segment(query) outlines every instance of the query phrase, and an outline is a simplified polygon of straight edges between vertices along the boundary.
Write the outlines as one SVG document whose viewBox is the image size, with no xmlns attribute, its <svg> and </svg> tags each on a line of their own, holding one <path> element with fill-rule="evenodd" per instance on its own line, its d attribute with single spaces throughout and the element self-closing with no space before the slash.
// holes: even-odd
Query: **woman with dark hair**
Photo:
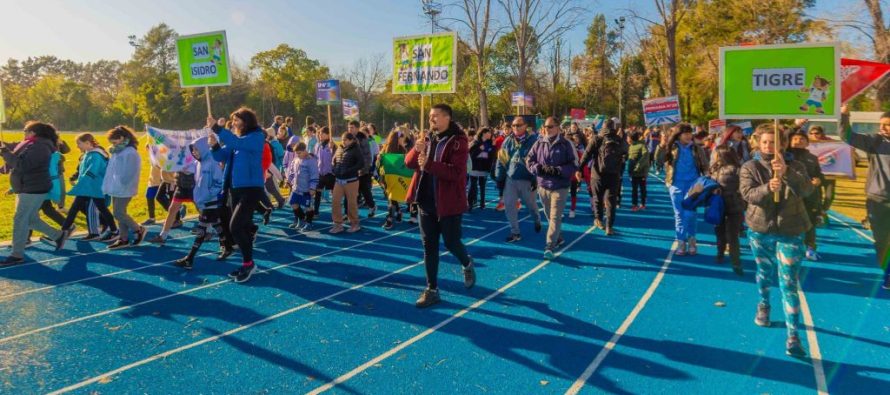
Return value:
<svg viewBox="0 0 890 395">
<path fill-rule="evenodd" d="M 390 132 L 380 153 L 380 157 L 377 162 L 382 164 L 382 155 L 387 154 L 406 154 L 408 149 L 407 146 L 407 137 L 401 131 L 395 130 Z M 388 213 L 382 228 L 387 230 L 392 229 L 396 222 L 402 222 L 402 212 L 399 202 L 395 200 L 389 200 Z M 385 183 L 385 179 L 380 178 L 381 185 Z M 384 190 L 386 189 L 384 185 Z"/>
<path fill-rule="evenodd" d="M 365 164 L 363 153 L 359 147 L 360 143 L 356 135 L 347 131 L 342 134 L 341 146 L 333 157 L 332 172 L 336 179 L 332 195 L 332 216 L 334 225 L 329 233 L 336 234 L 344 231 L 342 201 L 346 198 L 347 217 L 351 225 L 347 232 L 352 233 L 361 230 L 357 201 L 359 190 L 359 171 L 363 169 Z"/>
<path fill-rule="evenodd" d="M 721 222 L 715 226 L 715 233 L 717 241 L 717 252 L 716 259 L 717 263 L 722 263 L 728 245 L 730 258 L 733 270 L 739 276 L 743 275 L 740 257 L 740 234 L 744 217 L 745 203 L 739 191 L 740 182 L 739 175 L 741 164 L 736 151 L 726 144 L 718 145 L 714 152 L 714 159 L 710 167 L 710 176 L 718 182 L 721 187 L 714 193 L 720 193 L 724 201 L 724 214 Z"/>
<path fill-rule="evenodd" d="M 744 135 L 743 130 L 738 125 L 729 125 L 723 133 L 721 137 L 720 145 L 726 145 L 734 151 L 739 159 L 740 163 L 744 163 L 751 159 L 751 150 L 748 142 Z"/>
<path fill-rule="evenodd" d="M 668 187 L 675 217 L 676 240 L 678 245 L 675 255 L 697 254 L 696 231 L 696 212 L 684 209 L 681 204 L 690 188 L 701 175 L 705 174 L 708 168 L 707 163 L 708 159 L 704 149 L 693 142 L 693 127 L 687 123 L 677 124 L 676 129 L 669 139 L 665 149 L 664 164 L 666 171 L 665 183 Z"/>
<path fill-rule="evenodd" d="M 122 125 L 108 131 L 106 136 L 112 145 L 109 150 L 111 154 L 106 169 L 102 185 L 102 192 L 112 198 L 113 215 L 118 224 L 119 238 L 110 245 L 108 249 L 116 249 L 129 247 L 129 231 L 134 230 L 135 236 L 132 245 L 138 245 L 144 240 L 146 233 L 146 228 L 136 223 L 134 219 L 128 214 L 127 208 L 132 198 L 136 195 L 139 183 L 141 164 L 141 160 L 136 148 L 138 139 L 128 127 Z M 64 231 L 71 233 L 70 229 Z"/>
<path fill-rule="evenodd" d="M 494 154 L 495 150 L 491 129 L 487 127 L 482 127 L 474 137 L 469 149 L 469 153 L 471 161 L 471 167 L 469 173 L 469 185 L 468 200 L 469 212 L 476 205 L 478 196 L 479 208 L 484 210 L 486 201 L 485 192 L 487 177 L 491 171 L 492 163 L 495 158 Z"/>
<path fill-rule="evenodd" d="M 25 139 L 13 148 L 0 141 L 0 152 L 6 163 L 4 171 L 10 173 L 10 188 L 16 196 L 16 206 L 13 221 L 13 229 L 12 252 L 0 265 L 7 266 L 24 262 L 24 249 L 28 240 L 29 231 L 33 229 L 44 234 L 56 241 L 56 249 L 61 249 L 70 234 L 53 228 L 44 222 L 39 215 L 39 210 L 52 188 L 52 181 L 49 175 L 49 168 L 51 157 L 56 148 L 57 133 L 51 125 L 30 120 L 24 127 Z"/>
<path fill-rule="evenodd" d="M 264 186 L 265 182 L 262 158 L 266 143 L 264 130 L 260 127 L 255 113 L 250 108 L 242 107 L 231 114 L 233 131 L 221 128 L 210 115 L 207 119 L 207 127 L 212 129 L 208 142 L 211 146 L 212 153 L 214 160 L 225 163 L 224 172 L 223 199 L 227 204 L 223 204 L 220 211 L 224 237 L 229 245 L 223 247 L 217 259 L 222 260 L 233 254 L 232 240 L 239 246 L 242 256 L 242 266 L 228 275 L 237 283 L 247 282 L 257 269 L 253 259 L 253 240 L 258 227 L 253 223 L 253 214 L 265 194 Z"/>
<path fill-rule="evenodd" d="M 577 200 L 577 192 L 581 185 L 582 181 L 586 183 L 588 187 L 587 188 L 588 195 L 591 199 L 593 195 L 593 190 L 590 181 L 591 174 L 589 166 L 583 166 L 572 176 L 570 187 L 570 205 L 569 218 L 575 218 L 576 214 Z M 568 136 L 574 147 L 577 158 L 581 158 L 586 150 L 587 140 L 583 132 L 579 132 L 575 133 L 569 133 Z M 580 172 L 581 177 L 577 177 Z"/>
</svg>

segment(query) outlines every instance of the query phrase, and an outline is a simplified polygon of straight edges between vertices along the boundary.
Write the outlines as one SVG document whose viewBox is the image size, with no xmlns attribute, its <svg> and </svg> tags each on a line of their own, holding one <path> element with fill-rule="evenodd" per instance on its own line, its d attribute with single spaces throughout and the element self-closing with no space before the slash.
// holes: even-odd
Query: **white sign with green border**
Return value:
<svg viewBox="0 0 890 395">
<path fill-rule="evenodd" d="M 839 119 L 841 100 L 840 90 L 841 82 L 840 51 L 838 43 L 811 43 L 801 44 L 744 46 L 720 48 L 719 91 L 719 119 Z"/>
<path fill-rule="evenodd" d="M 228 51 L 225 31 L 218 31 L 178 37 L 176 43 L 179 65 L 181 87 L 202 87 L 231 85 L 230 57 Z"/>
</svg>

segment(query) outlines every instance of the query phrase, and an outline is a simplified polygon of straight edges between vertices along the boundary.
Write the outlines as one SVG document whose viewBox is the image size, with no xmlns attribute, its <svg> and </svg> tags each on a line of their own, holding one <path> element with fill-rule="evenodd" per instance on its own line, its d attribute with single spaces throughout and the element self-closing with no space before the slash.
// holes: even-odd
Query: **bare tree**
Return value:
<svg viewBox="0 0 890 395">
<path fill-rule="evenodd" d="M 388 58 L 386 54 L 382 53 L 377 53 L 370 56 L 361 58 L 355 61 L 353 65 L 345 74 L 345 78 L 355 86 L 358 95 L 357 99 L 360 108 L 366 109 L 373 95 L 381 90 L 385 87 L 387 74 L 389 70 Z"/>
<path fill-rule="evenodd" d="M 548 62 L 551 86 L 553 97 L 551 103 L 551 115 L 556 114 L 559 96 L 558 90 L 559 86 L 562 82 L 562 65 L 566 62 L 563 53 L 563 42 L 562 38 L 557 38 L 551 47 L 548 58 Z"/>
<path fill-rule="evenodd" d="M 661 19 L 660 23 L 641 16 L 634 10 L 627 10 L 636 18 L 661 28 L 659 33 L 663 35 L 666 41 L 667 51 L 667 61 L 670 92 L 671 95 L 678 95 L 677 68 L 677 55 L 676 51 L 677 37 L 677 30 L 684 17 L 691 8 L 695 0 L 654 0 L 655 5 Z"/>
<path fill-rule="evenodd" d="M 586 9 L 576 5 L 576 0 L 498 0 L 506 15 L 512 33 L 515 37 L 515 43 L 517 51 L 517 89 L 524 92 L 526 85 L 526 79 L 532 64 L 538 55 L 534 48 L 543 48 L 574 27 L 586 13 Z"/>
<path fill-rule="evenodd" d="M 464 26 L 465 30 L 462 35 L 467 36 L 463 41 L 467 43 L 468 49 L 472 56 L 476 69 L 476 87 L 479 103 L 479 125 L 483 127 L 488 126 L 487 70 L 486 66 L 488 59 L 489 51 L 501 30 L 492 25 L 491 10 L 491 0 L 460 0 L 448 5 L 460 10 L 461 17 L 455 18 L 448 18 L 448 20 L 454 21 Z"/>
</svg>

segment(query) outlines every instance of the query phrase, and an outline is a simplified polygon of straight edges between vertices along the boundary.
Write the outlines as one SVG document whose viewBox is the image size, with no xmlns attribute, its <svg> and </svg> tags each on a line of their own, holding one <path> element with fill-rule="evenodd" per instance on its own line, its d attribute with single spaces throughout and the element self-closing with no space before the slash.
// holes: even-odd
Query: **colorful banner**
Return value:
<svg viewBox="0 0 890 395">
<path fill-rule="evenodd" d="M 456 69 L 457 37 L 455 32 L 448 32 L 430 35 L 399 37 L 393 39 L 393 80 L 392 89 L 394 94 L 405 94 L 418 93 L 422 94 L 441 93 L 454 93 L 456 89 Z"/>
<path fill-rule="evenodd" d="M 840 52 L 838 43 L 763 45 L 720 48 L 719 119 L 837 119 L 840 113 L 841 97 L 838 88 L 841 80 L 840 67 Z"/>
<path fill-rule="evenodd" d="M 727 124 L 726 120 L 716 119 L 714 120 L 710 120 L 708 126 L 709 132 L 712 133 L 718 133 L 722 132 L 725 128 Z"/>
<path fill-rule="evenodd" d="M 5 104 L 3 96 L 2 88 L 2 84 L 0 84 L 0 124 L 6 122 L 5 108 Z"/>
<path fill-rule="evenodd" d="M 231 75 L 229 63 L 229 56 L 225 31 L 220 31 L 186 36 L 179 36 L 176 41 L 181 87 L 231 86 Z"/>
<path fill-rule="evenodd" d="M 524 105 L 525 101 L 525 93 L 523 92 L 512 92 L 511 95 L 511 100 L 512 106 L 520 106 Z"/>
<path fill-rule="evenodd" d="M 347 99 L 343 99 L 342 101 L 343 115 L 344 119 L 350 121 L 354 120 L 357 121 L 359 120 L 359 109 L 358 102 L 354 100 Z"/>
<path fill-rule="evenodd" d="M 340 103 L 340 85 L 339 80 L 325 80 L 316 82 L 316 105 L 335 105 Z"/>
<path fill-rule="evenodd" d="M 680 107 L 679 103 L 678 96 L 671 96 L 667 97 L 652 99 L 643 101 L 643 109 L 646 126 L 654 126 L 658 125 L 679 123 L 681 119 Z"/>
<path fill-rule="evenodd" d="M 879 63 L 853 59 L 841 58 L 842 75 L 841 98 L 842 103 L 846 103 L 877 82 L 890 72 L 890 64 Z"/>
<path fill-rule="evenodd" d="M 407 191 L 414 173 L 414 171 L 409 169 L 405 166 L 405 154 L 381 154 L 379 167 L 380 179 L 383 182 L 384 190 L 388 200 L 394 200 L 398 202 L 406 202 Z"/>
<path fill-rule="evenodd" d="M 584 120 L 586 117 L 586 111 L 587 110 L 583 109 L 571 108 L 570 113 L 571 119 L 576 120 Z"/>
<path fill-rule="evenodd" d="M 808 146 L 809 151 L 818 157 L 822 172 L 826 175 L 844 176 L 855 180 L 855 159 L 853 154 L 854 150 L 853 147 L 843 142 L 838 141 L 836 142 L 813 143 Z"/>
<path fill-rule="evenodd" d="M 146 126 L 147 134 L 149 141 L 148 147 L 150 162 L 153 166 L 159 166 L 163 171 L 172 172 L 180 171 L 183 169 L 189 169 L 193 172 L 195 171 L 196 161 L 190 151 L 189 146 L 195 139 L 208 136 L 211 130 L 207 129 L 180 131 L 158 129 L 150 126 Z"/>
</svg>

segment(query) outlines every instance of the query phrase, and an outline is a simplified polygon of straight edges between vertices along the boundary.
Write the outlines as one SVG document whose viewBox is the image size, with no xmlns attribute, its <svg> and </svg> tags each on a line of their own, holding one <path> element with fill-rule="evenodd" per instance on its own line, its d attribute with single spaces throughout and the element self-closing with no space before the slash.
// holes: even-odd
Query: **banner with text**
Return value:
<svg viewBox="0 0 890 395">
<path fill-rule="evenodd" d="M 719 119 L 838 119 L 840 112 L 841 97 L 838 87 L 841 82 L 839 45 L 836 43 L 765 45 L 756 46 L 720 47 Z"/>
<path fill-rule="evenodd" d="M 179 36 L 176 41 L 181 87 L 231 86 L 231 73 L 229 63 L 229 56 L 225 31 L 220 31 L 186 36 Z"/>
<path fill-rule="evenodd" d="M 455 32 L 418 36 L 396 37 L 393 41 L 393 74 L 392 93 L 397 94 L 405 94 L 418 93 L 422 94 L 443 93 L 454 93 L 456 89 L 456 69 L 457 37 Z"/>
<path fill-rule="evenodd" d="M 643 101 L 643 109 L 646 126 L 654 126 L 658 125 L 680 123 L 681 117 L 678 95 L 653 99 Z"/>
<path fill-rule="evenodd" d="M 316 105 L 334 105 L 340 103 L 340 87 L 339 80 L 325 80 L 316 82 Z"/>
<path fill-rule="evenodd" d="M 162 171 L 171 172 L 177 172 L 185 169 L 189 169 L 194 172 L 197 161 L 191 153 L 189 146 L 195 139 L 208 136 L 211 129 L 192 130 L 182 131 L 158 129 L 150 126 L 146 126 L 148 140 L 148 148 L 150 161 L 152 165 L 161 167 Z"/>
</svg>

